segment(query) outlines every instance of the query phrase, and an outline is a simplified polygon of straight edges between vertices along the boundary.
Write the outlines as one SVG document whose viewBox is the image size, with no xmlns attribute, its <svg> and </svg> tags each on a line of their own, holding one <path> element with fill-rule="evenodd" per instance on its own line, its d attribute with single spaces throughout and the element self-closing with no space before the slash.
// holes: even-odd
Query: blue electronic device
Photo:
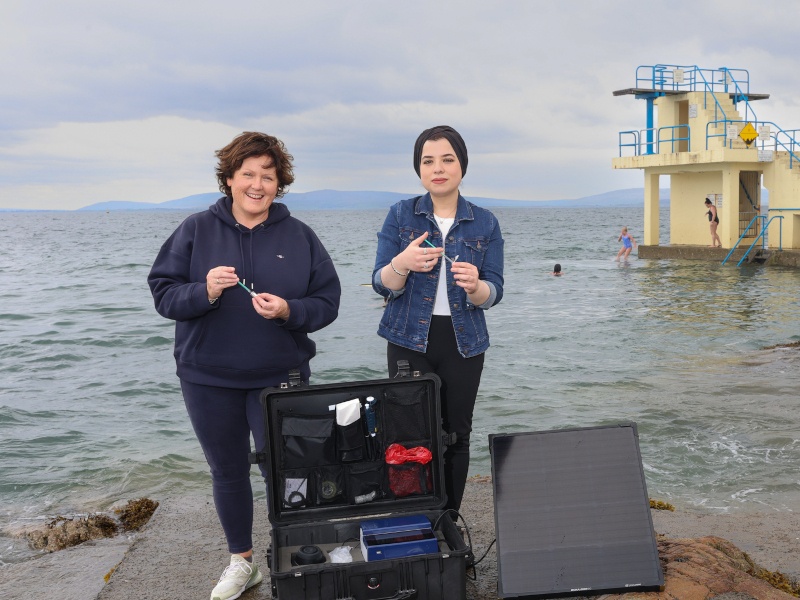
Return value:
<svg viewBox="0 0 800 600">
<path fill-rule="evenodd" d="M 362 554 L 365 561 L 372 561 L 406 557 L 439 552 L 439 545 L 428 518 L 422 515 L 412 515 L 399 517 L 362 521 L 360 525 L 360 538 Z"/>
</svg>

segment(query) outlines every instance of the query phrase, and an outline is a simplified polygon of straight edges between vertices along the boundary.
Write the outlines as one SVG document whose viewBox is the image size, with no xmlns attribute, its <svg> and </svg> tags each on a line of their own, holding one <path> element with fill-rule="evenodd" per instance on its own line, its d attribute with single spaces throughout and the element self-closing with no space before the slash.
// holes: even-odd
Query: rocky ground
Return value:
<svg viewBox="0 0 800 600">
<path fill-rule="evenodd" d="M 88 542 L 23 563 L 0 568 L 0 598 L 58 598 L 62 600 L 103 600 L 208 598 L 210 590 L 229 559 L 210 496 L 164 499 L 149 524 L 134 535 Z M 782 572 L 795 582 L 800 578 L 800 517 L 793 513 L 714 515 L 693 514 L 679 509 L 674 512 L 652 511 L 666 584 L 663 592 L 594 596 L 603 600 L 615 598 L 660 600 L 665 599 L 773 600 L 794 598 L 749 573 L 763 569 Z M 487 553 L 475 569 L 475 579 L 467 578 L 467 598 L 471 600 L 497 599 L 497 565 L 494 541 L 494 516 L 492 486 L 486 477 L 469 481 L 462 509 L 470 529 L 476 559 Z M 264 553 L 269 542 L 269 524 L 264 505 L 256 512 L 255 541 L 257 558 L 266 569 Z M 269 599 L 271 595 L 267 576 L 262 584 L 241 595 L 243 600 Z"/>
</svg>

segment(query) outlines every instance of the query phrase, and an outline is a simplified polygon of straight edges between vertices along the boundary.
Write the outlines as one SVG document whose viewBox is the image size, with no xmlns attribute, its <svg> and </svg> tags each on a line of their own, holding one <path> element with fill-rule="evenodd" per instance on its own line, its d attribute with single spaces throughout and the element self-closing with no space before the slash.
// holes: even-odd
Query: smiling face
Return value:
<svg viewBox="0 0 800 600">
<path fill-rule="evenodd" d="M 233 177 L 227 178 L 227 183 L 230 188 L 233 201 L 233 214 L 239 223 L 251 228 L 267 219 L 270 207 L 278 192 L 278 180 L 276 168 L 271 157 L 267 156 L 246 158 L 239 169 L 234 172 Z"/>
<path fill-rule="evenodd" d="M 436 140 L 429 140 L 424 143 L 421 154 L 420 169 L 420 177 L 423 187 L 434 197 L 446 198 L 453 195 L 457 196 L 462 177 L 462 171 L 461 166 L 450 142 L 444 138 Z"/>
</svg>

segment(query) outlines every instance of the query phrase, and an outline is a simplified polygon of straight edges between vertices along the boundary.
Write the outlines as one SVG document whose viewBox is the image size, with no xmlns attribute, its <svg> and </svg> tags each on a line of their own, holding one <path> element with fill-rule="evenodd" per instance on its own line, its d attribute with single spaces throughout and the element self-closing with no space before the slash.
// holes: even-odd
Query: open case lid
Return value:
<svg viewBox="0 0 800 600">
<path fill-rule="evenodd" d="M 617 425 L 490 436 L 498 563 L 498 595 L 502 598 L 541 595 L 552 596 L 579 592 L 663 588 L 664 578 L 659 561 L 635 424 L 625 423 Z"/>
<path fill-rule="evenodd" d="M 273 526 L 366 516 L 385 513 L 400 514 L 443 509 L 446 503 L 443 468 L 445 436 L 441 428 L 440 379 L 433 373 L 419 376 L 318 385 L 300 385 L 263 389 L 260 398 L 265 420 L 268 440 L 267 447 L 256 454 L 253 462 L 265 463 L 268 471 L 267 492 L 269 519 Z M 424 491 L 398 498 L 390 490 L 384 451 L 391 443 L 400 443 L 407 448 L 423 446 L 431 450 L 432 460 L 421 474 Z M 337 411 L 355 406 L 360 418 L 345 427 L 336 422 Z M 374 398 L 375 435 L 369 436 L 367 413 L 364 409 L 368 398 Z M 370 500 L 370 494 L 356 495 L 370 488 L 356 489 L 370 481 L 382 489 Z M 360 453 L 356 447 L 360 439 L 364 444 Z"/>
</svg>

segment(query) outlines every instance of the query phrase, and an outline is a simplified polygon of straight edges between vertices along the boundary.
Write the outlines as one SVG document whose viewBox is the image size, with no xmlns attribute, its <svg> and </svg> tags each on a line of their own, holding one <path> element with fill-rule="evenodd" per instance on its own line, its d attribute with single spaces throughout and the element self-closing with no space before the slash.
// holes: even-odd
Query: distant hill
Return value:
<svg viewBox="0 0 800 600">
<path fill-rule="evenodd" d="M 403 193 L 391 192 L 319 190 L 302 193 L 288 193 L 283 200 L 294 210 L 356 210 L 385 209 L 399 200 L 419 195 L 419 193 Z M 643 206 L 644 188 L 630 188 L 574 199 L 541 201 L 500 199 L 466 196 L 480 206 L 491 207 L 608 207 Z M 110 201 L 92 204 L 77 210 L 88 211 L 134 210 L 204 210 L 220 197 L 219 191 L 193 195 L 160 203 L 115 201 Z M 669 188 L 660 191 L 662 204 L 669 202 Z"/>
</svg>

